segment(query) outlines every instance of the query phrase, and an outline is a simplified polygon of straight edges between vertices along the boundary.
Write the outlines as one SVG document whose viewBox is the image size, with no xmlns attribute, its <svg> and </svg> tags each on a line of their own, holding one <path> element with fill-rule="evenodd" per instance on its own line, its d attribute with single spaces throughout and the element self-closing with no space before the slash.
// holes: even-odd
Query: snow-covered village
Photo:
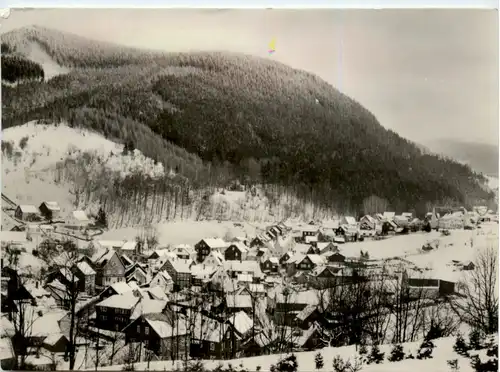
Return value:
<svg viewBox="0 0 500 372">
<path fill-rule="evenodd" d="M 1 295 L 0 358 L 2 370 L 55 370 L 211 372 L 386 372 L 394 371 L 481 372 L 498 371 L 498 111 L 498 57 L 490 54 L 498 45 L 498 14 L 494 12 L 412 11 L 283 10 L 65 9 L 13 9 L 0 28 L 2 60 Z M 311 39 L 327 48 L 310 47 Z"/>
</svg>

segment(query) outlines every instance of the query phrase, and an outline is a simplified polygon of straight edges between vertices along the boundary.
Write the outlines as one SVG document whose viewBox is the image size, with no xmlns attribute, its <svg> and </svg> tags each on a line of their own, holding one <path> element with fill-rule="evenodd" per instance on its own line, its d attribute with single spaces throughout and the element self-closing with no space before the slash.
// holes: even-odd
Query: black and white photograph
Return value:
<svg viewBox="0 0 500 372">
<path fill-rule="evenodd" d="M 498 372 L 498 320 L 499 36 L 498 9 L 183 9 L 13 8 L 1 18 L 1 294 L 0 357 L 2 370 L 168 371 L 173 372 Z"/>
</svg>

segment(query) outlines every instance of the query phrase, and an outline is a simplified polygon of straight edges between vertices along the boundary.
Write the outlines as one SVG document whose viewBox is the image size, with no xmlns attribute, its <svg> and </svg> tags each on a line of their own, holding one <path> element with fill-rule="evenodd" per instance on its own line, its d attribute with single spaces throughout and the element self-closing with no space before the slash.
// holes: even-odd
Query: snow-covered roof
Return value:
<svg viewBox="0 0 500 372">
<path fill-rule="evenodd" d="M 306 236 L 305 239 L 306 243 L 317 242 L 318 240 L 318 236 Z"/>
<path fill-rule="evenodd" d="M 40 212 L 38 208 L 36 206 L 32 205 L 20 205 L 17 207 L 19 207 L 22 213 L 28 213 L 39 214 Z"/>
<path fill-rule="evenodd" d="M 311 305 L 307 305 L 297 316 L 297 319 L 304 321 L 308 317 L 317 309 L 317 305 L 315 304 L 309 304 Z"/>
<path fill-rule="evenodd" d="M 141 291 L 143 293 L 147 293 L 152 298 L 150 299 L 159 300 L 163 300 L 168 301 L 168 297 L 161 287 L 157 286 L 153 286 L 153 287 L 146 288 L 142 288 Z"/>
<path fill-rule="evenodd" d="M 50 346 L 54 346 L 61 338 L 66 338 L 66 336 L 64 334 L 60 333 L 55 333 L 50 335 L 43 340 L 43 343 Z"/>
<path fill-rule="evenodd" d="M 96 306 L 125 309 L 131 309 L 139 302 L 140 298 L 134 296 L 133 292 L 126 292 L 128 293 L 114 295 L 98 303 Z"/>
<path fill-rule="evenodd" d="M 137 245 L 136 241 L 127 241 L 122 244 L 121 249 L 123 251 L 135 251 Z"/>
<path fill-rule="evenodd" d="M 223 239 L 219 238 L 206 238 L 202 240 L 211 248 L 224 248 L 228 247 L 231 243 L 225 242 Z"/>
<path fill-rule="evenodd" d="M 276 257 L 270 257 L 269 260 L 271 263 L 276 264 L 278 265 L 279 263 L 279 259 Z"/>
<path fill-rule="evenodd" d="M 76 220 L 80 222 L 90 222 L 90 220 L 87 215 L 85 211 L 81 210 L 77 210 L 72 212 L 72 217 Z"/>
<path fill-rule="evenodd" d="M 139 317 L 144 314 L 148 314 L 161 313 L 167 304 L 167 300 L 159 300 L 146 298 L 142 298 L 132 312 L 131 319 L 135 319 Z"/>
<path fill-rule="evenodd" d="M 231 246 L 235 246 L 241 253 L 247 253 L 248 251 L 248 249 L 246 245 L 238 241 L 231 244 Z"/>
<path fill-rule="evenodd" d="M 159 276 L 163 278 L 167 283 L 169 282 L 173 282 L 173 280 L 166 270 L 161 270 L 153 277 L 153 281 Z"/>
<path fill-rule="evenodd" d="M 88 263 L 84 261 L 82 261 L 76 264 L 77 268 L 85 275 L 95 275 L 96 273 Z"/>
<path fill-rule="evenodd" d="M 46 201 L 41 204 L 45 204 L 45 205 L 49 210 L 54 211 L 60 211 L 61 208 L 59 206 L 57 202 L 53 201 Z"/>
<path fill-rule="evenodd" d="M 221 252 L 213 250 L 212 250 L 208 256 L 206 257 L 204 262 L 208 260 L 206 259 L 213 258 L 218 265 L 222 265 L 225 260 L 224 257 Z"/>
<path fill-rule="evenodd" d="M 236 331 L 242 335 L 246 334 L 247 332 L 251 330 L 253 326 L 253 322 L 251 318 L 243 311 L 240 311 L 229 317 L 228 321 L 236 330 Z"/>
<path fill-rule="evenodd" d="M 378 221 L 375 218 L 370 215 L 365 215 L 361 218 L 364 219 L 369 220 L 367 221 L 371 223 L 375 223 Z"/>
<path fill-rule="evenodd" d="M 169 321 L 167 316 L 163 314 L 156 314 L 154 315 L 148 315 L 144 317 L 146 321 L 160 338 L 166 338 L 168 337 L 184 335 L 188 333 L 188 329 L 186 321 L 177 321 L 174 328 Z"/>
<path fill-rule="evenodd" d="M 394 218 L 395 214 L 395 212 L 387 212 L 387 211 L 383 213 L 383 218 L 386 219 L 390 220 L 390 219 Z"/>
<path fill-rule="evenodd" d="M 224 265 L 224 270 L 229 271 L 240 272 L 245 273 L 245 272 L 249 273 L 252 272 L 255 277 L 262 277 L 262 272 L 259 263 L 256 261 L 250 261 L 226 261 L 222 264 Z"/>
<path fill-rule="evenodd" d="M 350 216 L 346 216 L 342 219 L 344 220 L 346 224 L 351 225 L 356 225 L 356 219 L 354 217 Z"/>
<path fill-rule="evenodd" d="M 325 258 L 323 256 L 316 254 L 308 254 L 307 256 L 311 261 L 313 263 L 317 265 L 325 264 L 326 262 Z"/>
<path fill-rule="evenodd" d="M 176 272 L 179 273 L 191 273 L 190 267 L 192 262 L 191 260 L 180 259 L 177 259 L 173 260 L 168 260 L 171 264 Z"/>
<path fill-rule="evenodd" d="M 122 282 L 117 282 L 111 285 L 110 287 L 118 294 L 122 294 L 133 291 L 132 290 L 132 289 L 128 283 L 121 281 Z"/>
<path fill-rule="evenodd" d="M 252 308 L 252 300 L 250 295 L 227 295 L 226 298 L 226 303 L 228 308 Z"/>
<path fill-rule="evenodd" d="M 206 265 L 202 264 L 199 264 L 191 266 L 191 272 L 193 276 L 194 277 L 198 279 L 206 279 L 210 278 L 213 273 L 215 272 L 216 268 L 213 266 Z"/>
<path fill-rule="evenodd" d="M 248 290 L 252 293 L 265 293 L 266 291 L 264 284 L 260 283 L 249 283 L 248 286 Z"/>
</svg>

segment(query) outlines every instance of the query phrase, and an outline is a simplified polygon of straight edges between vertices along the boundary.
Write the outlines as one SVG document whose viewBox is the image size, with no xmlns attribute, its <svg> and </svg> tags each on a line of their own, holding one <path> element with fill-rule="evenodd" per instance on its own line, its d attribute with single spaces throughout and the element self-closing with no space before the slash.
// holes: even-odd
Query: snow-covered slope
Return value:
<svg viewBox="0 0 500 372">
<path fill-rule="evenodd" d="M 123 145 L 108 140 L 99 134 L 84 130 L 69 127 L 63 124 L 55 125 L 44 125 L 31 122 L 24 125 L 10 128 L 2 131 L 2 192 L 18 203 L 33 204 L 37 205 L 44 200 L 51 200 L 59 202 L 64 212 L 74 208 L 74 198 L 70 192 L 70 186 L 55 182 L 55 170 L 58 162 L 62 162 L 67 159 L 79 159 L 85 153 L 92 153 L 97 161 L 111 172 L 118 172 L 123 176 L 134 173 L 144 173 L 153 178 L 164 176 L 164 170 L 161 163 L 156 164 L 153 160 L 144 156 L 136 149 L 133 154 L 123 155 Z M 93 171 L 93 167 L 89 164 L 89 172 Z"/>
</svg>

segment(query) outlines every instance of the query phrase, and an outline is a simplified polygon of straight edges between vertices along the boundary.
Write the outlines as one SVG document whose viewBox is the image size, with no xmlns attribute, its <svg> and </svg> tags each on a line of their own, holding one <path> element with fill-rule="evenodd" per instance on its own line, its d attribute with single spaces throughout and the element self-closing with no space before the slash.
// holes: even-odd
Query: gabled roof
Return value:
<svg viewBox="0 0 500 372">
<path fill-rule="evenodd" d="M 61 208 L 59 206 L 57 202 L 53 201 L 45 201 L 41 203 L 46 205 L 45 206 L 50 210 L 53 211 L 60 211 Z"/>
<path fill-rule="evenodd" d="M 226 261 L 223 263 L 224 267 L 224 270 L 228 271 L 243 272 L 253 272 L 254 277 L 260 277 L 263 275 L 258 262 L 256 261 L 250 261 L 246 260 L 248 261 Z"/>
<path fill-rule="evenodd" d="M 206 239 L 202 239 L 207 245 L 209 247 L 213 249 L 218 248 L 225 248 L 229 246 L 231 244 L 229 243 L 224 241 L 223 239 L 219 238 L 204 238 Z"/>
<path fill-rule="evenodd" d="M 269 257 L 268 260 L 269 261 L 273 264 L 274 264 L 278 265 L 279 263 L 279 259 L 276 257 Z"/>
<path fill-rule="evenodd" d="M 310 260 L 313 263 L 317 265 L 325 264 L 326 262 L 325 258 L 323 256 L 316 254 L 308 254 L 307 256 Z"/>
<path fill-rule="evenodd" d="M 245 334 L 251 330 L 253 326 L 253 322 L 251 318 L 243 311 L 239 311 L 229 317 L 228 321 L 240 335 L 244 335 Z"/>
<path fill-rule="evenodd" d="M 213 250 L 211 250 L 209 255 L 205 258 L 205 262 L 209 257 L 213 257 L 216 262 L 218 265 L 222 265 L 225 260 L 224 261 L 224 257 L 221 252 Z"/>
<path fill-rule="evenodd" d="M 90 220 L 84 210 L 77 210 L 72 212 L 72 217 L 76 220 L 80 222 L 90 222 Z"/>
<path fill-rule="evenodd" d="M 111 285 L 110 287 L 118 294 L 122 294 L 127 293 L 132 291 L 132 289 L 128 283 L 122 281 L 121 282 L 117 282 Z"/>
<path fill-rule="evenodd" d="M 318 307 L 318 305 L 314 304 L 310 304 L 312 305 L 308 305 L 297 315 L 297 319 L 298 319 L 301 321 L 303 321 L 307 319 Z"/>
<path fill-rule="evenodd" d="M 177 273 L 191 273 L 190 267 L 192 262 L 191 260 L 180 259 L 176 259 L 174 260 L 168 260 L 174 269 Z"/>
<path fill-rule="evenodd" d="M 243 243 L 239 242 L 235 242 L 230 245 L 235 247 L 242 253 L 247 253 L 248 251 L 248 249 Z"/>
<path fill-rule="evenodd" d="M 141 298 L 131 315 L 130 319 L 135 319 L 145 314 L 161 313 L 165 308 L 167 304 L 167 300 L 161 300 L 145 298 Z"/>
<path fill-rule="evenodd" d="M 346 224 L 351 225 L 356 225 L 356 219 L 354 217 L 350 216 L 344 216 L 343 221 L 345 221 Z"/>
<path fill-rule="evenodd" d="M 170 318 L 164 314 L 149 314 L 144 316 L 145 321 L 149 324 L 156 334 L 161 338 L 166 338 L 179 336 L 188 334 L 188 327 L 186 321 L 183 319 L 176 321 L 174 327 L 172 326 L 172 322 Z"/>
<path fill-rule="evenodd" d="M 84 261 L 81 261 L 77 263 L 76 267 L 85 275 L 95 275 L 96 273 L 88 263 Z"/>
<path fill-rule="evenodd" d="M 387 211 L 383 213 L 383 218 L 390 220 L 390 219 L 394 218 L 395 214 L 395 212 L 387 212 Z"/>
<path fill-rule="evenodd" d="M 127 241 L 122 244 L 121 249 L 123 251 L 135 251 L 137 245 L 136 241 Z"/>
<path fill-rule="evenodd" d="M 252 308 L 252 300 L 250 295 L 227 295 L 226 298 L 226 303 L 228 308 Z"/>
<path fill-rule="evenodd" d="M 172 282 L 173 280 L 166 270 L 161 270 L 153 277 L 152 281 L 153 281 L 158 277 L 162 277 L 168 284 L 168 282 Z"/>
<path fill-rule="evenodd" d="M 125 309 L 131 309 L 135 307 L 140 300 L 141 299 L 137 297 L 131 292 L 126 292 L 128 293 L 114 295 L 96 304 L 96 306 Z"/>
<path fill-rule="evenodd" d="M 40 212 L 38 208 L 36 206 L 32 205 L 19 205 L 18 207 L 21 211 L 23 213 L 28 213 L 39 214 Z"/>
</svg>

